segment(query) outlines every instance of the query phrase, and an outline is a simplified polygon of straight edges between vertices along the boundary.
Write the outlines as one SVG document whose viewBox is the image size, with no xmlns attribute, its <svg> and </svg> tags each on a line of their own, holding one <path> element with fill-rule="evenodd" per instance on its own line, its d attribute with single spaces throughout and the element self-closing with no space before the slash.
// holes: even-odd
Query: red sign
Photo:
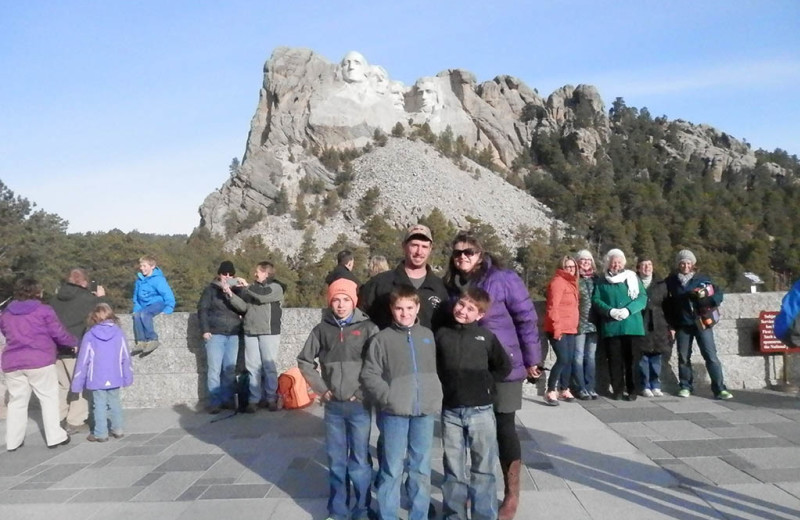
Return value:
<svg viewBox="0 0 800 520">
<path fill-rule="evenodd" d="M 759 315 L 759 352 L 765 353 L 800 352 L 800 348 L 790 348 L 779 340 L 774 334 L 774 321 L 779 312 L 777 311 L 761 311 Z"/>
</svg>

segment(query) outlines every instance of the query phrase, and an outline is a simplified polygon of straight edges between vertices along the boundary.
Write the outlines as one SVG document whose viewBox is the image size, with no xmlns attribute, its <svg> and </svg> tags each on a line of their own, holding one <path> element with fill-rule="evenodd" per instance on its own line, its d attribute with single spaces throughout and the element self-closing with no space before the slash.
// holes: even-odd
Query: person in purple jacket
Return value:
<svg viewBox="0 0 800 520">
<path fill-rule="evenodd" d="M 538 378 L 541 374 L 542 350 L 537 327 L 538 319 L 528 291 L 524 283 L 514 271 L 502 268 L 495 258 L 485 252 L 477 237 L 463 230 L 457 234 L 452 243 L 452 254 L 444 281 L 452 301 L 456 301 L 464 289 L 471 286 L 480 287 L 490 295 L 491 305 L 479 324 L 495 334 L 511 361 L 512 369 L 503 382 L 495 383 L 494 408 L 499 454 L 505 485 L 504 498 L 499 510 L 499 519 L 508 520 L 514 517 L 519 503 L 521 460 L 521 448 L 515 425 L 515 413 L 522 406 L 522 382 L 528 377 Z"/>
<path fill-rule="evenodd" d="M 75 367 L 71 390 L 77 393 L 85 389 L 92 391 L 94 429 L 86 438 L 91 442 L 107 442 L 109 435 L 109 421 L 111 436 L 118 439 L 124 436 L 120 389 L 129 386 L 134 382 L 130 356 L 125 336 L 119 325 L 119 320 L 110 305 L 102 302 L 96 306 L 87 319 L 87 325 L 91 328 L 84 334 Z"/>
<path fill-rule="evenodd" d="M 44 433 L 48 447 L 53 448 L 70 443 L 70 437 L 60 425 L 59 416 L 59 390 L 55 364 L 57 347 L 76 347 L 77 339 L 69 333 L 61 323 L 52 308 L 41 301 L 43 292 L 40 284 L 31 277 L 16 281 L 14 289 L 13 299 L 0 316 L 0 330 L 7 340 L 0 364 L 5 375 L 9 396 L 6 430 L 6 449 L 11 453 L 23 445 L 28 422 L 28 407 L 31 391 L 35 393 L 40 403 Z"/>
</svg>

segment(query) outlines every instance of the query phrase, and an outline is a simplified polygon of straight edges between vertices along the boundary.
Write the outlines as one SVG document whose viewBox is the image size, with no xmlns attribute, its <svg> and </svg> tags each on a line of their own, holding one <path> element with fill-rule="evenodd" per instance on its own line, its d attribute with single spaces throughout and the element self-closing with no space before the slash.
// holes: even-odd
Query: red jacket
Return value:
<svg viewBox="0 0 800 520">
<path fill-rule="evenodd" d="M 552 334 L 554 338 L 559 338 L 563 334 L 577 334 L 579 319 L 579 294 L 576 276 L 562 269 L 557 269 L 556 274 L 550 282 L 547 289 L 546 304 L 545 330 Z"/>
</svg>

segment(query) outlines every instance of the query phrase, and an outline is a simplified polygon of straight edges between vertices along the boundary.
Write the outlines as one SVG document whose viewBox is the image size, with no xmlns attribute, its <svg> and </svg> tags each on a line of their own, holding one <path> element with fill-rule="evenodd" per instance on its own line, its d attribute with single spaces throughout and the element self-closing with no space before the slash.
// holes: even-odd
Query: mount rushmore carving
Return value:
<svg viewBox="0 0 800 520">
<path fill-rule="evenodd" d="M 266 215 L 283 188 L 293 206 L 300 194 L 308 205 L 319 204 L 324 194 L 301 194 L 302 179 L 312 179 L 332 190 L 336 174 L 327 170 L 313 152 L 326 149 L 361 149 L 372 142 L 376 130 L 387 135 L 400 123 L 407 132 L 425 123 L 436 136 L 448 128 L 469 146 L 490 151 L 499 169 L 507 169 L 518 156 L 529 153 L 532 141 L 543 135 L 554 135 L 573 149 L 569 151 L 589 163 L 596 161 L 595 152 L 611 137 L 611 127 L 602 98 L 594 87 L 586 85 L 560 87 L 545 99 L 515 77 L 503 75 L 479 84 L 473 74 L 463 69 L 451 69 L 419 79 L 411 86 L 392 79 L 388 71 L 353 50 L 335 64 L 309 49 L 277 48 L 264 66 L 264 80 L 241 164 L 219 190 L 209 195 L 200 208 L 201 225 L 216 235 L 229 235 L 225 223 L 259 213 Z M 495 227 L 510 246 L 519 224 L 548 229 L 553 221 L 538 201 L 491 172 L 475 185 L 467 209 L 463 199 L 449 208 L 447 186 L 471 183 L 468 173 L 463 181 L 453 163 L 419 156 L 429 151 L 404 139 L 388 147 L 404 156 L 370 153 L 352 162 L 355 176 L 353 195 L 342 202 L 342 213 L 327 220 L 325 233 L 316 232 L 317 245 L 324 247 L 343 233 L 358 243 L 362 224 L 352 209 L 365 190 L 375 185 L 381 189 L 380 213 L 384 213 L 400 227 L 438 207 L 458 225 L 465 224 L 465 218 L 475 206 L 482 210 L 481 219 Z M 740 142 L 733 140 L 727 149 L 716 148 L 702 136 L 710 128 L 681 122 L 685 127 L 682 150 L 675 150 L 675 154 L 704 156 L 719 167 L 755 164 L 755 156 Z M 241 235 L 257 234 L 265 238 L 265 242 L 291 254 L 302 242 L 302 231 L 293 229 L 287 216 L 265 216 L 256 226 Z M 409 181 L 419 173 L 428 179 L 447 174 L 444 192 L 431 192 L 434 182 L 415 199 L 411 193 L 405 199 L 391 189 Z M 409 163 L 430 171 L 409 171 Z M 509 211 L 516 215 L 512 222 L 507 219 Z M 408 160 L 408 154 L 425 161 Z"/>
</svg>

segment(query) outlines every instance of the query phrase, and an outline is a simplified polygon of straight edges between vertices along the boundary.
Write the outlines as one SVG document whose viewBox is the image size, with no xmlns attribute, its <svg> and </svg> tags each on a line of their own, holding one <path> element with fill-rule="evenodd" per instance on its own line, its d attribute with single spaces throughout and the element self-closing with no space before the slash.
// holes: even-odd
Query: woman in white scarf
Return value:
<svg viewBox="0 0 800 520">
<path fill-rule="evenodd" d="M 624 253 L 618 249 L 612 249 L 605 255 L 605 267 L 603 275 L 597 281 L 592 300 L 601 318 L 600 325 L 600 336 L 608 357 L 609 370 L 614 400 L 620 400 L 627 394 L 627 399 L 632 401 L 637 397 L 633 375 L 633 337 L 645 335 L 641 313 L 647 302 L 646 292 L 635 272 L 625 269 L 626 259 Z"/>
</svg>

